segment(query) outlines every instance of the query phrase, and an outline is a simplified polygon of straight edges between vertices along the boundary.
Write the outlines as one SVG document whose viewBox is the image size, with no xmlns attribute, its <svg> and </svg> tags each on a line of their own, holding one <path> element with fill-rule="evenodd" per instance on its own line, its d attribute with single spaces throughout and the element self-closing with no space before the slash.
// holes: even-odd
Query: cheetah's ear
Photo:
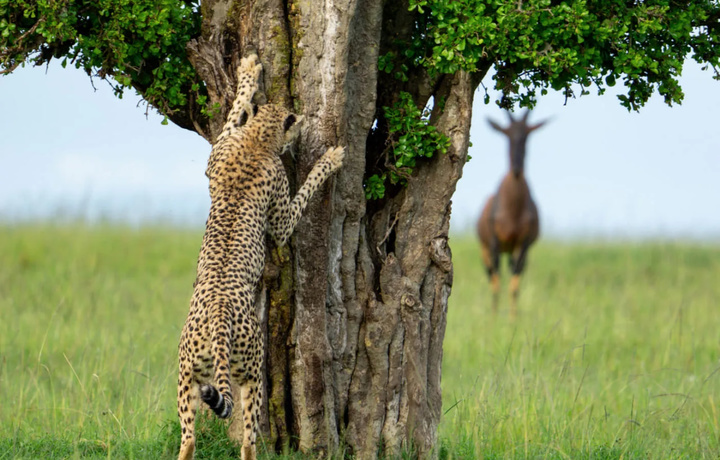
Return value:
<svg viewBox="0 0 720 460">
<path fill-rule="evenodd" d="M 286 135 L 292 134 L 294 137 L 299 132 L 304 120 L 304 116 L 300 115 L 299 116 L 291 113 L 285 119 L 283 123 L 283 128 Z"/>
<path fill-rule="evenodd" d="M 285 118 L 284 122 L 284 126 L 283 128 L 286 133 L 296 122 L 298 120 L 294 114 L 290 114 Z"/>
</svg>

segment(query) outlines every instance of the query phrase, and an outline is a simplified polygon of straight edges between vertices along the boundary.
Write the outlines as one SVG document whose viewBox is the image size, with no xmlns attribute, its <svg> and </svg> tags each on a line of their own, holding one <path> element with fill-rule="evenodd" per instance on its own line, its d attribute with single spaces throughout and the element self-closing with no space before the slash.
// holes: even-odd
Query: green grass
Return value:
<svg viewBox="0 0 720 460">
<path fill-rule="evenodd" d="M 444 353 L 443 381 L 445 414 L 440 434 L 457 458 L 716 458 L 720 455 L 718 405 L 720 394 L 720 322 L 717 310 L 720 305 L 720 248 L 666 244 L 572 244 L 543 243 L 532 249 L 527 273 L 522 282 L 519 320 L 509 321 L 507 292 L 497 317 L 489 312 L 490 294 L 474 240 L 461 238 L 451 241 L 455 264 L 455 282 L 450 303 Z"/>
<path fill-rule="evenodd" d="M 533 248 L 521 291 L 519 319 L 508 319 L 506 295 L 496 317 L 489 312 L 489 288 L 473 238 L 451 239 L 455 265 L 455 281 L 448 314 L 443 379 L 445 413 L 440 429 L 442 458 L 459 459 L 488 458 L 719 458 L 720 454 L 720 421 L 719 416 L 720 370 L 720 247 L 664 244 L 571 244 L 543 243 Z M 201 232 L 159 228 L 136 230 L 115 227 L 53 226 L 0 226 L 0 458 L 174 458 L 179 438 L 175 412 L 176 347 L 191 291 Z M 200 436 L 197 458 L 225 458 L 239 454 L 222 436 Z M 222 431 L 210 420 L 204 424 L 205 431 Z"/>
<path fill-rule="evenodd" d="M 199 245 L 198 233 L 152 230 L 132 231 L 114 228 L 90 230 L 82 227 L 19 227 L 0 229 L 0 328 L 0 392 L 3 396 L 0 408 L 0 438 L 10 449 L 0 449 L 0 453 L 17 451 L 28 457 L 43 458 L 35 449 L 58 449 L 57 459 L 71 454 L 81 456 L 118 447 L 126 448 L 136 442 L 152 443 L 165 424 L 175 416 L 172 394 L 176 375 L 177 343 L 194 278 L 193 269 Z"/>
</svg>

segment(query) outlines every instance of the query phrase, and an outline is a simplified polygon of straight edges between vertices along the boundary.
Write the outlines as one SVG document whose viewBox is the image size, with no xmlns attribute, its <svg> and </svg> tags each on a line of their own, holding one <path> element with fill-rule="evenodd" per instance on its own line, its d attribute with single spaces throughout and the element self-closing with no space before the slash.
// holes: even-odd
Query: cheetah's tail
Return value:
<svg viewBox="0 0 720 460">
<path fill-rule="evenodd" d="M 226 419 L 231 415 L 233 407 L 232 400 L 228 401 L 226 399 L 213 385 L 207 384 L 201 386 L 201 397 L 204 402 L 208 404 L 210 408 L 214 411 L 219 418 Z"/>
</svg>

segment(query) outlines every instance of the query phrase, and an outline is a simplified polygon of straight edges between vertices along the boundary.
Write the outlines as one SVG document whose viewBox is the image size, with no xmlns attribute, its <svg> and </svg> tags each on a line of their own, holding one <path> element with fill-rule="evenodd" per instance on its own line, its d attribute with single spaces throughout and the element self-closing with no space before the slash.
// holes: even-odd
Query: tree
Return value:
<svg viewBox="0 0 720 460">
<path fill-rule="evenodd" d="M 451 198 L 466 161 L 473 96 L 492 66 L 495 86 L 502 91 L 501 107 L 533 106 L 536 97 L 552 89 L 564 91 L 568 99 L 593 87 L 600 93 L 622 79 L 626 90 L 619 103 L 637 111 L 656 90 L 668 104 L 681 103 L 684 94 L 676 81 L 688 56 L 713 68 L 718 78 L 720 4 L 715 0 L 568 0 L 403 0 L 395 3 L 378 0 L 279 1 L 273 0 L 69 0 L 0 0 L 0 72 L 7 73 L 24 64 L 42 65 L 56 58 L 110 81 L 119 96 L 131 87 L 169 120 L 212 141 L 218 133 L 234 95 L 234 68 L 240 57 L 257 50 L 263 66 L 264 101 L 284 105 L 305 116 L 306 123 L 296 160 L 284 159 L 298 184 L 328 145 L 347 145 L 346 163 L 333 183 L 313 200 L 288 248 L 269 247 L 263 291 L 258 294 L 258 312 L 267 329 L 265 433 L 269 444 L 279 446 L 288 443 L 304 451 L 328 452 L 343 442 L 360 458 L 375 458 L 380 445 L 390 456 L 406 448 L 423 457 L 436 455 L 437 428 L 441 415 L 440 373 L 447 306 L 453 276 L 448 234 Z"/>
</svg>

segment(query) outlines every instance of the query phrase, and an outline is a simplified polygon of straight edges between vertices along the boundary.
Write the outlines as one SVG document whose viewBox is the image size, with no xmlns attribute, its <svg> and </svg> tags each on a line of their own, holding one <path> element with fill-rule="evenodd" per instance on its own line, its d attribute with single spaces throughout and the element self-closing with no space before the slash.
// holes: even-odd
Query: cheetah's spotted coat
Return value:
<svg viewBox="0 0 720 460">
<path fill-rule="evenodd" d="M 344 148 L 330 148 L 312 169 L 305 183 L 291 202 L 287 178 L 279 156 L 298 136 L 303 117 L 294 115 L 282 107 L 269 104 L 255 109 L 251 102 L 261 70 L 255 54 L 243 59 L 238 70 L 238 86 L 234 103 L 222 132 L 213 147 L 206 173 L 210 183 L 211 206 L 197 266 L 197 276 L 188 316 L 182 332 L 179 349 L 178 409 L 182 430 L 179 459 L 192 459 L 195 448 L 194 423 L 199 400 L 203 399 L 220 418 L 230 417 L 234 405 L 231 384 L 240 388 L 243 436 L 242 459 L 247 460 L 256 459 L 255 440 L 261 403 L 261 371 L 264 352 L 263 341 L 253 304 L 255 290 L 264 266 L 264 234 L 268 231 L 279 244 L 284 244 L 290 236 L 309 199 L 330 174 L 341 166 L 344 155 Z"/>
</svg>

